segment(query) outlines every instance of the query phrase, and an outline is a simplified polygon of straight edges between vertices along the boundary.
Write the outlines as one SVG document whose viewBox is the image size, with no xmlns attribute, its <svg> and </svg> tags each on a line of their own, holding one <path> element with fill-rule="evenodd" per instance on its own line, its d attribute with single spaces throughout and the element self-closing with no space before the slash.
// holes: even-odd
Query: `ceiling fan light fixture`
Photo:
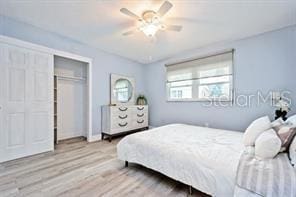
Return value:
<svg viewBox="0 0 296 197">
<path fill-rule="evenodd" d="M 159 29 L 158 25 L 153 24 L 151 23 L 152 24 L 147 24 L 143 25 L 140 29 L 145 35 L 149 37 L 153 37 Z"/>
<path fill-rule="evenodd" d="M 162 20 L 161 19 L 173 6 L 173 4 L 166 0 L 161 6 L 157 12 L 156 12 L 152 10 L 147 10 L 142 13 L 141 17 L 128 10 L 127 8 L 121 8 L 120 11 L 124 14 L 137 20 L 140 24 L 139 27 L 137 24 L 136 30 L 139 31 L 143 32 L 147 37 L 154 37 L 158 30 L 164 30 L 180 32 L 182 28 L 182 26 L 178 25 L 169 25 L 163 24 Z M 134 30 L 133 31 L 129 31 L 122 34 L 125 36 L 132 34 L 133 34 Z"/>
</svg>

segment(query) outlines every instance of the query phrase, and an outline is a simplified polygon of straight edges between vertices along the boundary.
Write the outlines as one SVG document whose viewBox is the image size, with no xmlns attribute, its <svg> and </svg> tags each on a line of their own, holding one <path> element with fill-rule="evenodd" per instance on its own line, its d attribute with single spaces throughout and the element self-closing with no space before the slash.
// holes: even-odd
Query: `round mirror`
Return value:
<svg viewBox="0 0 296 197">
<path fill-rule="evenodd" d="M 116 98 L 118 102 L 120 102 L 124 103 L 129 101 L 132 97 L 133 92 L 133 88 L 131 82 L 129 80 L 125 79 L 119 79 L 115 81 L 113 92 L 114 97 Z"/>
</svg>

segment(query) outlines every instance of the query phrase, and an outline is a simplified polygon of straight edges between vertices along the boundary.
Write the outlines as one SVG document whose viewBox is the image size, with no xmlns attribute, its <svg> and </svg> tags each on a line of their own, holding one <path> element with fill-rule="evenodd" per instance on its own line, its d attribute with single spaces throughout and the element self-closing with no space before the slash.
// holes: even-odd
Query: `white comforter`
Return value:
<svg viewBox="0 0 296 197">
<path fill-rule="evenodd" d="M 117 148 L 118 158 L 121 160 L 137 163 L 162 173 L 174 179 L 189 185 L 205 193 L 215 196 L 233 196 L 235 182 L 236 172 L 240 156 L 244 149 L 242 142 L 243 133 L 225 130 L 221 130 L 194 126 L 179 124 L 173 124 L 130 135 L 124 138 L 118 143 Z"/>
</svg>

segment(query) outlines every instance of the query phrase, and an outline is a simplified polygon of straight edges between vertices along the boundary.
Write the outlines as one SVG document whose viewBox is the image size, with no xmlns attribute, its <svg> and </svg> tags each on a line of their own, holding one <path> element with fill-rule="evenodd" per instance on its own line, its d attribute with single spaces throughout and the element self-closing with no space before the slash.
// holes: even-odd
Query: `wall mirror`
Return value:
<svg viewBox="0 0 296 197">
<path fill-rule="evenodd" d="M 134 104 L 135 90 L 135 83 L 134 78 L 130 77 L 123 76 L 121 75 L 111 74 L 111 91 L 110 89 L 111 97 L 111 104 Z"/>
</svg>

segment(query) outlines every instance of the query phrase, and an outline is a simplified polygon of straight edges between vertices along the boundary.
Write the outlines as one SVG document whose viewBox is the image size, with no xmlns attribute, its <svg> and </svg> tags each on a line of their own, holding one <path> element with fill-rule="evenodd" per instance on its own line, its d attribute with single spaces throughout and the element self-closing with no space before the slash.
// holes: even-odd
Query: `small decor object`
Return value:
<svg viewBox="0 0 296 197">
<path fill-rule="evenodd" d="M 147 100 L 145 96 L 143 95 L 139 95 L 137 99 L 137 103 L 136 101 L 137 105 L 147 105 Z"/>
<path fill-rule="evenodd" d="M 281 117 L 285 122 L 287 119 L 287 117 L 286 116 L 290 109 L 289 106 L 289 104 L 285 101 L 280 98 L 276 104 L 275 105 L 276 109 L 277 108 L 275 112 L 275 116 L 276 114 L 275 119 L 277 119 Z"/>
</svg>

